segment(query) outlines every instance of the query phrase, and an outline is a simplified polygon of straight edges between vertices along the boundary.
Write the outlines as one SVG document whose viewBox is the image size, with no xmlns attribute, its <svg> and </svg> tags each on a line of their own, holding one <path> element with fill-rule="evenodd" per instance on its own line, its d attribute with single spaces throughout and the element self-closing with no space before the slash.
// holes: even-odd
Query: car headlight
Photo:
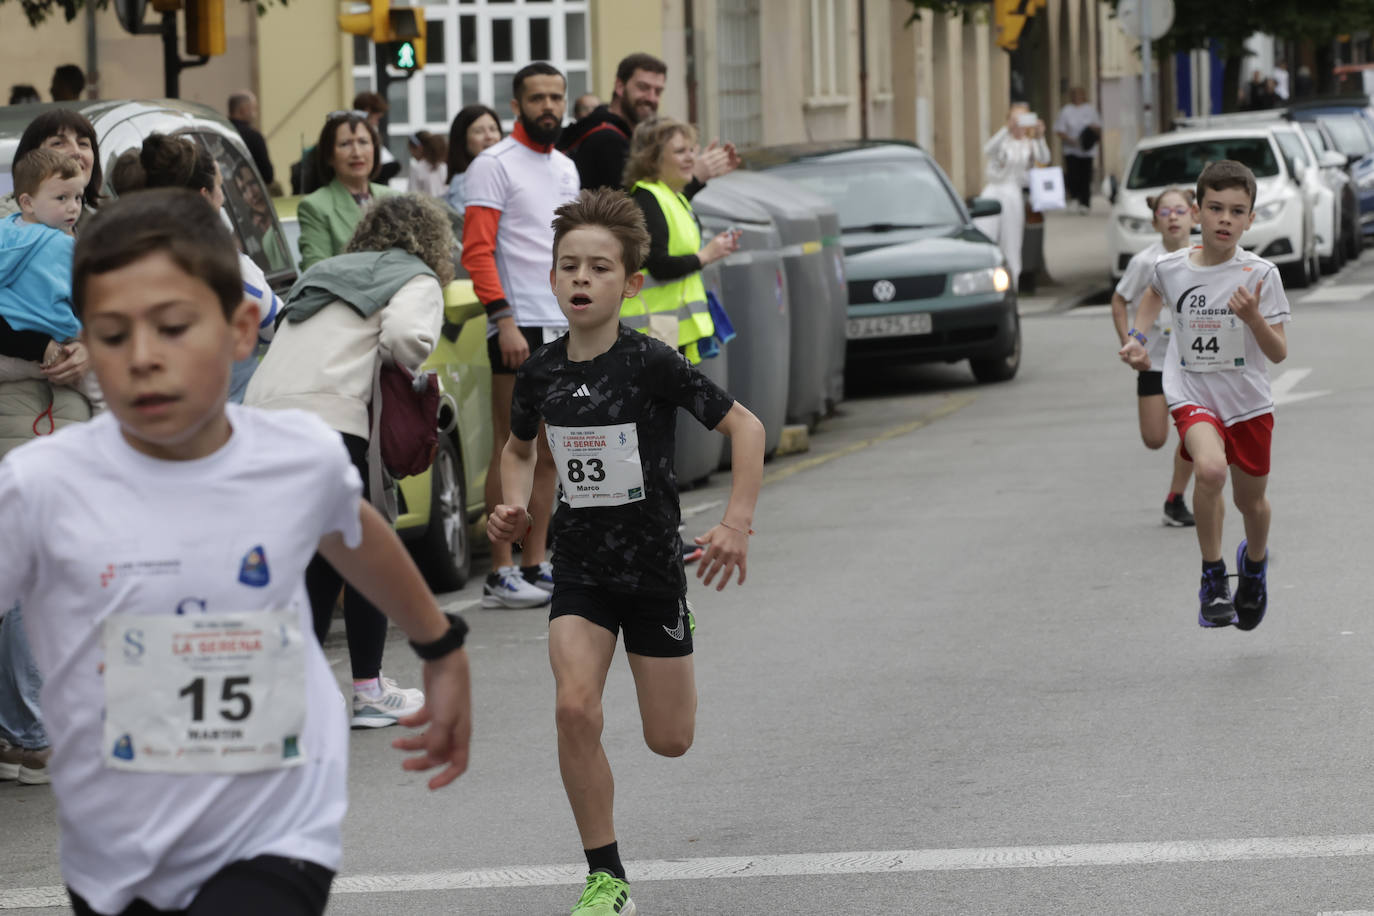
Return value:
<svg viewBox="0 0 1374 916">
<path fill-rule="evenodd" d="M 1140 234 L 1144 234 L 1153 231 L 1153 227 L 1151 221 L 1129 216 L 1118 216 L 1118 224 L 1129 233 Z"/>
<path fill-rule="evenodd" d="M 1286 202 L 1283 200 L 1277 200 L 1256 208 L 1255 213 L 1255 222 L 1266 222 L 1275 219 L 1282 213 Z"/>
<path fill-rule="evenodd" d="M 1356 182 L 1359 190 L 1369 190 L 1374 187 L 1374 170 L 1370 170 L 1358 178 Z"/>
<path fill-rule="evenodd" d="M 1004 268 L 1000 267 L 957 273 L 951 277 L 951 293 L 956 296 L 964 296 L 1006 291 L 1010 286 L 1010 276 Z"/>
</svg>

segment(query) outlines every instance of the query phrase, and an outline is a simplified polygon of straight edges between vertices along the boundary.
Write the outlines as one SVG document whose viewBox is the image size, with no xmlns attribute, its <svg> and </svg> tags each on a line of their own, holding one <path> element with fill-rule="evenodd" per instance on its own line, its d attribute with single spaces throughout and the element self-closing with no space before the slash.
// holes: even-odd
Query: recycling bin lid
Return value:
<svg viewBox="0 0 1374 916">
<path fill-rule="evenodd" d="M 768 211 L 749 197 L 736 193 L 725 187 L 718 186 L 717 181 L 713 181 L 694 196 L 691 201 L 692 208 L 700 216 L 705 217 L 710 216 L 734 222 L 772 223 L 771 217 Z"/>
</svg>

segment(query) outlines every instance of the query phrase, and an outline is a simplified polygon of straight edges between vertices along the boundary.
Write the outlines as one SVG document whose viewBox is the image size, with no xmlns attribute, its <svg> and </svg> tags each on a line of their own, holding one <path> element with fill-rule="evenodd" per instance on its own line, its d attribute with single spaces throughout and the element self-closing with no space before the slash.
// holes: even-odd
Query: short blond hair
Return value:
<svg viewBox="0 0 1374 916">
<path fill-rule="evenodd" d="M 39 148 L 31 151 L 20 158 L 13 166 L 13 189 L 16 199 L 23 194 L 35 195 L 43 182 L 54 176 L 64 180 L 81 177 L 81 166 L 78 160 L 46 148 Z"/>
<path fill-rule="evenodd" d="M 662 158 L 665 148 L 672 138 L 680 134 L 692 145 L 697 142 L 697 133 L 693 125 L 668 117 L 657 117 L 640 123 L 636 128 L 631 140 L 630 149 L 622 184 L 629 190 L 640 180 L 655 180 L 659 178 Z"/>
</svg>

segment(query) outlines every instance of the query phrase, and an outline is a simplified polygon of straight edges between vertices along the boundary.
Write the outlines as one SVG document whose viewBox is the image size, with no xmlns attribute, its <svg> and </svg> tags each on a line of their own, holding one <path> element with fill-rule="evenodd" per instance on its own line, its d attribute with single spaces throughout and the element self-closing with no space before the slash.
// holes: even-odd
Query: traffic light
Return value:
<svg viewBox="0 0 1374 916">
<path fill-rule="evenodd" d="M 225 54 L 226 50 L 225 13 L 224 0 L 187 0 L 186 13 L 186 51 L 188 55 L 206 57 Z"/>
<path fill-rule="evenodd" d="M 427 28 L 423 11 L 415 8 L 391 9 L 390 21 L 393 40 L 388 43 L 385 59 L 389 65 L 398 70 L 409 71 L 423 69 L 426 62 L 426 48 Z"/>
<path fill-rule="evenodd" d="M 368 12 L 338 15 L 340 28 L 349 33 L 370 39 L 378 48 L 379 58 L 394 68 L 404 70 L 422 70 L 426 59 L 426 25 L 423 9 L 416 7 L 392 7 L 389 0 L 370 0 Z"/>
<path fill-rule="evenodd" d="M 368 38 L 377 43 L 390 41 L 389 0 L 370 0 L 370 8 L 368 12 L 351 14 L 339 14 L 338 19 L 340 28 L 346 32 Z"/>
</svg>

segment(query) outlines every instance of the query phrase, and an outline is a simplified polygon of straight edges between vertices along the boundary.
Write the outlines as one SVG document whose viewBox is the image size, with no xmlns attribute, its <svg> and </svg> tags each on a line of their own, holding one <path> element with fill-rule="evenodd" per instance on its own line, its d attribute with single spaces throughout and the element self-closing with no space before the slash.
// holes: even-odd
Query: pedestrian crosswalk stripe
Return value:
<svg viewBox="0 0 1374 916">
<path fill-rule="evenodd" d="M 1374 856 L 1374 834 L 1110 843 L 785 854 L 626 862 L 637 884 L 649 881 L 698 880 L 715 878 L 784 877 L 1081 867 L 1113 867 Z M 334 880 L 331 893 L 344 894 L 556 886 L 580 883 L 585 876 L 585 863 L 399 874 L 345 875 Z M 66 891 L 61 886 L 0 890 L 0 909 L 67 907 Z"/>
</svg>

